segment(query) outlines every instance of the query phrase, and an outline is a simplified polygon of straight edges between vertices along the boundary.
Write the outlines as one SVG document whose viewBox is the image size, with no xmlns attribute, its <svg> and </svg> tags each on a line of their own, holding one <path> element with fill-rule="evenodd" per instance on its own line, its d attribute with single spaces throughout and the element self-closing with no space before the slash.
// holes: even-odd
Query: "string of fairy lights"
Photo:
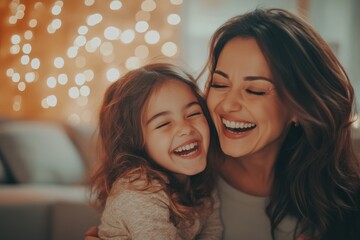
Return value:
<svg viewBox="0 0 360 240">
<path fill-rule="evenodd" d="M 44 112 L 51 110 L 53 115 L 67 114 L 67 120 L 75 125 L 85 121 L 90 121 L 96 111 L 89 102 L 93 97 L 101 96 L 106 85 L 118 79 L 125 71 L 137 68 L 153 57 L 160 55 L 167 58 L 175 58 L 179 55 L 176 34 L 182 19 L 178 13 L 183 0 L 163 0 L 159 1 L 149 0 L 90 0 L 72 1 L 68 0 L 40 1 L 10 0 L 7 7 L 8 13 L 6 25 L 1 27 L 7 30 L 5 35 L 8 40 L 7 56 L 6 76 L 14 88 L 11 110 L 15 112 L 26 112 L 24 101 L 27 96 L 26 91 L 33 92 L 32 108 L 39 107 L 38 111 Z"/>
</svg>

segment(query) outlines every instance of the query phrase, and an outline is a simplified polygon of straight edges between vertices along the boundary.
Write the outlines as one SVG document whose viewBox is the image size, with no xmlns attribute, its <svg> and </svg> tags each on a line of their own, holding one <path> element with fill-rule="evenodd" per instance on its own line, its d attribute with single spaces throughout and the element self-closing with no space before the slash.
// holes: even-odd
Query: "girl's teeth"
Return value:
<svg viewBox="0 0 360 240">
<path fill-rule="evenodd" d="M 182 153 L 180 152 L 188 150 L 193 149 L 196 147 L 197 147 L 198 143 L 196 142 L 193 143 L 179 147 L 178 148 L 174 150 L 174 152 L 178 153 Z"/>
</svg>

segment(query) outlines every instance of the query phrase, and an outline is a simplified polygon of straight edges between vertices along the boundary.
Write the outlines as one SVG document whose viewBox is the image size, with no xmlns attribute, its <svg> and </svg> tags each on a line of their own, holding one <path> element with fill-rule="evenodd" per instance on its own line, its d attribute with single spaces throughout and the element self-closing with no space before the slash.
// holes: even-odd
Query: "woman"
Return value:
<svg viewBox="0 0 360 240">
<path fill-rule="evenodd" d="M 306 22 L 287 11 L 279 9 L 258 10 L 232 18 L 216 31 L 211 41 L 208 65 L 209 75 L 207 87 L 207 103 L 218 133 L 221 149 L 224 154 L 223 162 L 219 162 L 219 186 L 222 218 L 225 228 L 224 239 L 294 239 L 299 236 L 305 236 L 311 239 L 360 239 L 359 184 L 359 162 L 355 159 L 350 138 L 351 132 L 352 109 L 354 102 L 354 91 L 343 68 L 326 43 Z"/>
<path fill-rule="evenodd" d="M 210 54 L 208 64 L 209 75 L 206 89 L 207 103 L 218 133 L 220 149 L 213 149 L 218 155 L 218 186 L 224 230 L 223 239 L 360 239 L 360 198 L 359 194 L 360 176 L 359 164 L 354 155 L 351 142 L 351 125 L 353 117 L 354 91 L 343 68 L 327 44 L 311 26 L 290 12 L 279 9 L 256 10 L 230 19 L 214 33 L 210 46 Z"/>
</svg>

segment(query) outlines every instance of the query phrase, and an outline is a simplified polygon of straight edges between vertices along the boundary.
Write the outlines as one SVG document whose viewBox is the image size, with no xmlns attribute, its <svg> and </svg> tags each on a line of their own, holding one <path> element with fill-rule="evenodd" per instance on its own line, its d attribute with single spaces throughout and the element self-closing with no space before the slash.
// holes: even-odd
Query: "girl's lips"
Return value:
<svg viewBox="0 0 360 240">
<path fill-rule="evenodd" d="M 184 158 L 191 159 L 189 158 L 194 158 L 200 155 L 202 150 L 200 141 L 196 140 L 192 140 L 186 142 L 173 150 L 173 154 L 174 154 L 179 157 Z"/>
</svg>

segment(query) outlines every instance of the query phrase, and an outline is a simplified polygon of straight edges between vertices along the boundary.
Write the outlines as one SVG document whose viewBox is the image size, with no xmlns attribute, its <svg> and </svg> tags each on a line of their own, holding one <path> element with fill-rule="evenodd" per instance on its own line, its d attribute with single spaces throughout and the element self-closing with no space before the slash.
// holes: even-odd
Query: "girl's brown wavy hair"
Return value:
<svg viewBox="0 0 360 240">
<path fill-rule="evenodd" d="M 99 116 L 99 146 L 100 158 L 99 165 L 90 178 L 91 194 L 97 197 L 95 205 L 100 208 L 104 207 L 114 182 L 121 178 L 128 179 L 131 184 L 139 180 L 144 184 L 133 184 L 134 190 L 155 192 L 163 190 L 169 198 L 169 208 L 172 222 L 176 225 L 183 220 L 192 223 L 195 217 L 200 214 L 205 215 L 209 214 L 213 204 L 211 196 L 214 186 L 214 177 L 212 173 L 212 160 L 208 158 L 207 166 L 204 171 L 194 176 L 190 176 L 190 180 L 186 185 L 178 181 L 171 173 L 154 162 L 145 151 L 145 145 L 142 130 L 142 114 L 148 100 L 153 93 L 168 81 L 179 81 L 188 86 L 197 99 L 209 124 L 211 133 L 215 132 L 204 98 L 198 89 L 192 76 L 173 64 L 155 63 L 130 71 L 120 79 L 109 86 L 105 93 Z M 213 144 L 211 139 L 209 149 Z"/>
<path fill-rule="evenodd" d="M 354 236 L 355 222 L 346 223 L 343 217 L 349 212 L 360 214 L 358 205 L 360 201 L 358 193 L 360 184 L 359 162 L 354 155 L 351 139 L 351 126 L 354 114 L 354 90 L 343 68 L 328 45 L 312 27 L 300 18 L 285 10 L 279 9 L 257 9 L 252 12 L 231 18 L 214 33 L 210 45 L 210 54 L 207 66 L 202 72 L 210 71 L 207 83 L 207 92 L 210 86 L 220 53 L 227 42 L 236 37 L 255 39 L 266 59 L 271 71 L 278 96 L 289 111 L 299 119 L 300 127 L 292 126 L 283 145 L 274 167 L 275 177 L 267 210 L 272 229 L 272 237 L 275 238 L 275 229 L 286 215 L 291 215 L 299 219 L 298 231 L 307 233 L 311 239 L 347 239 L 338 236 Z M 350 224 L 350 232 L 341 232 L 346 224 Z"/>
</svg>

